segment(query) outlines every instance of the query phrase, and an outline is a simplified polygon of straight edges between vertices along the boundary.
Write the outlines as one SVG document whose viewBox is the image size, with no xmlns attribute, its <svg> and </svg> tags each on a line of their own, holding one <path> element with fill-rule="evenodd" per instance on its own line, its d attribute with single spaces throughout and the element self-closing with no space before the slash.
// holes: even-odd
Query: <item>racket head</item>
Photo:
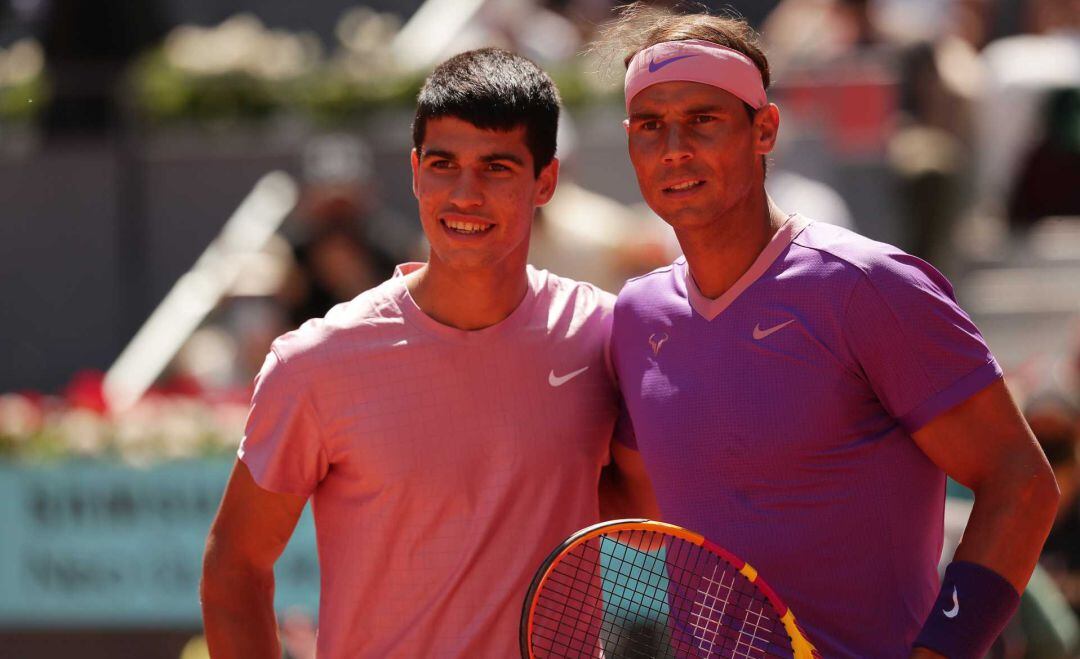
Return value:
<svg viewBox="0 0 1080 659">
<path fill-rule="evenodd" d="M 700 535 L 674 525 L 643 519 L 605 521 L 576 532 L 552 551 L 535 574 L 524 601 L 520 629 L 520 643 L 522 659 L 546 659 L 550 657 L 643 657 L 786 657 L 804 659 L 821 657 L 797 624 L 791 611 L 750 565 Z"/>
</svg>

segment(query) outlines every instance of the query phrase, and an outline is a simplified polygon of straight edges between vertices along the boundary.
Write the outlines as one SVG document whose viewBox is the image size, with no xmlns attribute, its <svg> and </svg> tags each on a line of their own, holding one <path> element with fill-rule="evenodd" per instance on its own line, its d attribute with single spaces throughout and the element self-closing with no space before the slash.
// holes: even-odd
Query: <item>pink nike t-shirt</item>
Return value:
<svg viewBox="0 0 1080 659">
<path fill-rule="evenodd" d="M 598 520 L 598 474 L 606 462 L 620 403 L 606 355 L 614 297 L 594 287 L 528 268 L 529 290 L 517 309 L 499 325 L 467 332 L 439 324 L 417 308 L 401 276 L 422 266 L 401 266 L 394 278 L 276 340 L 257 379 L 253 403 L 239 454 L 260 486 L 271 491 L 311 497 L 321 568 L 318 657 L 509 657 L 518 654 L 518 626 L 523 599 L 531 577 L 545 556 L 570 533 Z"/>
</svg>

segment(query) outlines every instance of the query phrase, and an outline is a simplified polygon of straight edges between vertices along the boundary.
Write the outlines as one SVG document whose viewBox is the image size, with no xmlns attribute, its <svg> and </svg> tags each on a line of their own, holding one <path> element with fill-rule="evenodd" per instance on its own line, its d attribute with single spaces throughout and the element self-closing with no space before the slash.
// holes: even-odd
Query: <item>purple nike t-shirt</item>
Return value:
<svg viewBox="0 0 1080 659">
<path fill-rule="evenodd" d="M 917 447 L 910 434 L 1001 377 L 1000 369 L 976 327 L 955 302 L 949 281 L 924 261 L 841 228 L 795 216 L 790 217 L 745 274 L 720 299 L 706 299 L 696 288 L 684 259 L 626 283 L 616 305 L 611 351 L 634 431 L 621 441 L 636 445 L 645 461 L 665 520 L 701 533 L 753 565 L 793 610 L 801 626 L 825 657 L 906 657 L 939 588 L 936 568 L 942 545 L 945 476 Z"/>
</svg>

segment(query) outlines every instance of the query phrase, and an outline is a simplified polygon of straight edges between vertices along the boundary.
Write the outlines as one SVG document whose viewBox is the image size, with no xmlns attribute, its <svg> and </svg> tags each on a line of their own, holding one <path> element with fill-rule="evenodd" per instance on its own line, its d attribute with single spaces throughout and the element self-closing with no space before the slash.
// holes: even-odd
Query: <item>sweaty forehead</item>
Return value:
<svg viewBox="0 0 1080 659">
<path fill-rule="evenodd" d="M 657 114 L 682 111 L 692 107 L 711 106 L 733 110 L 742 106 L 742 101 L 732 93 L 714 86 L 703 83 L 686 81 L 670 81 L 648 86 L 633 97 L 629 104 L 629 111 L 631 115 L 642 113 Z"/>
</svg>

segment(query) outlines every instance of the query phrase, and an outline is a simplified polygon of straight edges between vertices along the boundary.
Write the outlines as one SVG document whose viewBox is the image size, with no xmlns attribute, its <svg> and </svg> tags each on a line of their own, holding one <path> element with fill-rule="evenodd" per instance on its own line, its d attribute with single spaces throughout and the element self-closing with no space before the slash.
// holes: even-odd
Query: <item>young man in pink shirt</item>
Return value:
<svg viewBox="0 0 1080 659">
<path fill-rule="evenodd" d="M 529 60 L 500 50 L 484 49 L 456 56 L 435 69 L 419 95 L 411 163 L 421 222 L 431 245 L 428 263 L 401 265 L 393 278 L 276 340 L 260 374 L 238 460 L 208 540 L 201 591 L 206 632 L 214 658 L 280 656 L 273 606 L 273 568 L 308 498 L 312 500 L 322 572 L 317 654 L 321 657 L 504 657 L 516 655 L 519 610 L 531 576 L 548 551 L 571 532 L 598 520 L 602 468 L 612 505 L 645 488 L 635 451 L 612 444 L 620 403 L 607 352 L 614 297 L 589 284 L 564 279 L 525 264 L 534 210 L 552 197 L 559 169 L 554 154 L 559 101 L 553 82 Z"/>
</svg>

